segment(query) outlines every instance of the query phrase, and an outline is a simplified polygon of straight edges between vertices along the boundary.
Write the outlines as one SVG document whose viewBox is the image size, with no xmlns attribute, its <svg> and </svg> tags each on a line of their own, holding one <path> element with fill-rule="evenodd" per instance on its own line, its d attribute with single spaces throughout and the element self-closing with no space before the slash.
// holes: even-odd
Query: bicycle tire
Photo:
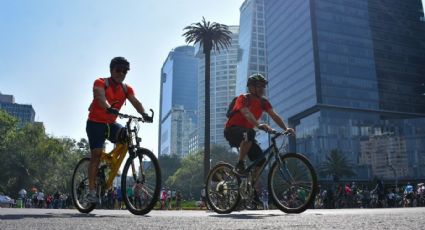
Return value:
<svg viewBox="0 0 425 230">
<path fill-rule="evenodd" d="M 137 215 L 144 215 L 148 213 L 153 209 L 155 205 L 158 200 L 160 191 L 161 183 L 161 172 L 158 160 L 152 152 L 146 149 L 138 150 L 134 156 L 130 156 L 127 160 L 123 170 L 121 182 L 121 187 L 123 200 L 127 208 L 132 214 Z M 138 179 L 141 180 L 143 191 L 152 191 L 151 195 L 146 192 L 146 198 L 150 197 L 150 199 L 145 201 L 145 200 L 139 197 L 140 208 L 137 207 L 137 203 L 131 199 L 128 195 L 127 189 L 135 183 Z M 134 176 L 128 176 L 129 170 L 132 163 L 135 159 L 144 164 L 144 167 L 148 167 L 154 170 L 147 172 L 146 170 L 140 175 L 136 175 L 136 179 Z M 154 182 L 154 185 L 148 184 Z M 139 170 L 140 168 L 140 162 L 139 164 Z M 155 175 L 149 175 L 153 173 Z M 146 171 L 148 175 L 146 175 Z"/>
<path fill-rule="evenodd" d="M 97 206 L 94 204 L 89 204 L 83 205 L 83 201 L 85 196 L 88 192 L 89 191 L 88 186 L 88 166 L 90 163 L 91 158 L 86 157 L 86 158 L 81 159 L 77 164 L 74 170 L 71 182 L 71 194 L 74 205 L 78 210 L 79 212 L 84 213 L 89 213 Z M 81 178 L 77 178 L 77 174 L 80 170 L 84 170 L 87 171 L 86 177 Z M 88 191 L 80 191 L 84 189 Z"/>
<path fill-rule="evenodd" d="M 232 212 L 237 207 L 240 202 L 239 188 L 240 180 L 239 176 L 233 173 L 233 166 L 227 163 L 220 163 L 214 167 L 210 171 L 207 176 L 205 188 L 206 194 L 206 199 L 207 203 L 213 211 L 219 214 L 228 214 Z M 231 199 L 233 203 L 231 203 L 226 207 L 223 206 L 224 202 L 226 202 L 223 199 L 227 199 L 230 201 Z M 225 181 L 222 177 L 216 179 L 219 175 L 218 173 L 227 176 Z M 222 199 L 218 199 L 222 197 Z"/>
<path fill-rule="evenodd" d="M 279 162 L 274 162 L 268 176 L 268 189 L 274 203 L 280 210 L 286 213 L 301 213 L 311 206 L 314 201 L 318 188 L 317 183 L 317 175 L 312 165 L 306 157 L 297 153 L 287 153 L 287 154 L 280 156 L 281 161 L 289 167 L 284 170 L 289 174 L 288 168 L 290 168 L 295 171 L 290 174 L 291 179 L 300 177 L 309 179 L 312 181 L 308 183 L 299 183 L 302 184 L 308 184 L 306 185 L 298 185 L 298 187 L 295 191 L 295 185 L 288 184 L 288 189 L 284 190 L 284 186 L 275 185 L 275 180 L 278 180 L 277 173 L 279 173 L 281 177 L 284 177 L 281 170 L 278 171 Z M 311 190 L 307 196 L 304 192 L 310 183 Z M 296 203 L 302 203 L 299 206 L 291 207 L 291 202 Z M 285 201 L 289 196 L 290 198 Z M 283 187 L 284 191 L 281 191 Z"/>
</svg>

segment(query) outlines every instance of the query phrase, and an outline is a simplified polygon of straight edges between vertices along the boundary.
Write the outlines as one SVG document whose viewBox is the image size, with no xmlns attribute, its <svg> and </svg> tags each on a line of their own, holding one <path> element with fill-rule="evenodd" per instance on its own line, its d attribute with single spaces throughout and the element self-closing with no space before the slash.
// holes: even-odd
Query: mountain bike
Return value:
<svg viewBox="0 0 425 230">
<path fill-rule="evenodd" d="M 114 181 L 119 179 L 118 171 L 128 152 L 128 157 L 121 173 L 121 191 L 124 203 L 129 211 L 136 215 L 143 215 L 151 211 L 158 200 L 161 184 L 161 173 L 158 160 L 154 154 L 149 150 L 140 146 L 141 140 L 138 136 L 139 126 L 139 122 L 150 122 L 153 120 L 153 111 L 151 110 L 152 115 L 149 117 L 149 121 L 146 121 L 142 118 L 119 113 L 118 117 L 128 119 L 126 123 L 124 140 L 116 144 L 114 149 L 109 153 L 103 152 L 101 158 L 96 179 L 96 190 L 100 202 L 107 191 L 111 189 Z M 90 157 L 85 157 L 78 162 L 73 174 L 71 187 L 72 189 L 72 198 L 75 206 L 81 213 L 90 213 L 96 206 L 96 204 L 88 203 L 85 198 L 89 191 L 88 182 L 88 170 L 90 161 Z"/>
<path fill-rule="evenodd" d="M 269 132 L 272 136 L 271 140 L 272 144 L 263 152 L 264 157 L 256 160 L 247 167 L 245 175 L 235 174 L 233 165 L 223 162 L 219 163 L 209 171 L 206 181 L 206 199 L 212 209 L 219 214 L 226 214 L 230 213 L 237 208 L 242 199 L 248 204 L 253 202 L 255 197 L 255 190 L 254 186 L 265 169 L 269 168 L 268 177 L 268 191 L 273 201 L 277 208 L 286 213 L 301 213 L 311 206 L 314 201 L 318 189 L 316 173 L 312 165 L 306 157 L 299 153 L 287 153 L 289 132 L 278 132 L 274 130 Z M 279 149 L 275 139 L 283 136 L 285 137 Z M 257 175 L 254 175 L 254 170 L 257 166 L 260 167 Z"/>
</svg>

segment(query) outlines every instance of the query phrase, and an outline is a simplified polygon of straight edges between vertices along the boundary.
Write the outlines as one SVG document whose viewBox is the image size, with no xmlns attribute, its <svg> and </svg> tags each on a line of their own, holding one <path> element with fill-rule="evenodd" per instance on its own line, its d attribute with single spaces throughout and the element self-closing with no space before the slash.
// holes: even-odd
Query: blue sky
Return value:
<svg viewBox="0 0 425 230">
<path fill-rule="evenodd" d="M 0 0 L 0 79 L 0 91 L 4 94 L 13 94 L 17 103 L 32 104 L 36 112 L 36 120 L 44 122 L 47 133 L 56 136 L 67 136 L 77 139 L 85 137 L 85 123 L 87 119 L 87 109 L 92 99 L 92 85 L 95 78 L 109 76 L 109 64 L 111 57 L 124 56 L 131 62 L 131 69 L 125 81 L 134 87 L 137 97 L 141 100 L 145 107 L 154 109 L 158 116 L 159 110 L 159 79 L 161 67 L 170 50 L 186 43 L 181 35 L 185 26 L 201 20 L 203 15 L 208 20 L 231 25 L 239 25 L 239 8 L 244 0 L 158 0 L 130 1 L 87 0 L 69 1 L 45 0 L 30 1 L 18 0 Z M 152 124 L 143 125 L 141 133 L 144 146 L 157 152 L 158 119 Z M 129 102 L 122 112 L 137 114 Z"/>
<path fill-rule="evenodd" d="M 87 117 L 87 109 L 92 99 L 92 83 L 98 77 L 109 76 L 109 62 L 113 56 L 125 56 L 131 63 L 131 70 L 127 76 L 126 82 L 133 86 L 137 96 L 147 108 L 153 108 L 158 116 L 159 108 L 159 83 L 160 69 L 168 53 L 172 48 L 185 44 L 182 29 L 191 23 L 200 21 L 203 15 L 209 20 L 232 25 L 239 25 L 239 8 L 244 0 L 125 0 L 121 1 L 93 0 L 60 1 L 56 0 L 0 0 L 0 93 L 14 95 L 17 103 L 32 104 L 36 112 L 36 120 L 44 122 L 47 132 L 55 136 L 67 136 L 77 139 L 85 137 L 85 124 Z M 157 150 L 158 118 L 154 123 L 142 126 L 141 136 L 145 147 Z M 122 112 L 137 114 L 129 102 Z"/>
</svg>

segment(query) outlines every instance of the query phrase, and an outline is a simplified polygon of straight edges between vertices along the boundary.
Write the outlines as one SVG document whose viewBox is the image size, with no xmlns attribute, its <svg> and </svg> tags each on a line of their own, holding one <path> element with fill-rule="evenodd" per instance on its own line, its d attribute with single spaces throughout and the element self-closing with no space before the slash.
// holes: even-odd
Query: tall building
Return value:
<svg viewBox="0 0 425 230">
<path fill-rule="evenodd" d="M 239 55 L 237 68 L 236 93 L 238 95 L 246 92 L 246 84 L 248 76 L 249 76 L 255 73 L 260 73 L 267 77 L 266 60 L 266 54 L 264 8 L 264 0 L 245 0 L 240 9 L 240 19 L 239 42 Z"/>
<path fill-rule="evenodd" d="M 210 71 L 211 75 L 210 80 L 210 126 L 211 144 L 229 146 L 223 135 L 224 125 L 227 120 L 226 114 L 228 106 L 231 101 L 235 96 L 236 75 L 237 67 L 237 61 L 239 42 L 238 43 L 239 30 L 239 26 L 229 26 L 229 29 L 232 33 L 231 37 L 232 41 L 228 50 L 222 50 L 219 52 L 211 52 L 211 67 Z M 198 49 L 196 55 L 199 61 L 198 76 L 198 136 L 197 142 L 202 146 L 204 142 L 205 96 L 205 81 L 204 74 L 205 66 L 204 55 L 202 49 Z"/>
<path fill-rule="evenodd" d="M 193 46 L 180 46 L 170 52 L 161 70 L 161 85 L 160 108 L 160 120 L 158 153 L 166 155 L 175 154 L 182 156 L 188 153 L 189 149 L 190 132 L 195 128 L 197 120 L 196 112 L 197 106 L 197 69 L 198 61 L 194 54 L 195 50 Z"/>
<path fill-rule="evenodd" d="M 264 0 L 245 0 L 240 8 L 240 19 L 239 42 L 239 48 L 236 83 L 236 96 L 247 92 L 246 82 L 249 76 L 256 73 L 259 73 L 267 77 L 266 49 L 265 28 Z M 258 132 L 256 138 L 260 146 L 264 149 L 268 147 L 269 139 L 267 134 L 263 132 Z M 268 123 L 268 118 L 265 114 L 261 120 Z"/>
<path fill-rule="evenodd" d="M 362 141 L 374 141 L 373 136 L 389 132 L 398 140 L 405 140 L 408 165 L 407 177 L 416 178 L 425 177 L 425 144 L 425 96 L 425 29 L 421 1 L 373 0 L 340 1 L 324 0 L 295 1 L 289 0 L 266 0 L 265 4 L 266 34 L 269 87 L 269 97 L 276 111 L 289 121 L 290 126 L 295 127 L 297 132 L 296 139 L 291 145 L 292 150 L 306 153 L 316 166 L 325 160 L 326 155 L 333 149 L 338 149 L 356 165 L 357 179 L 367 179 L 381 173 L 373 172 L 372 165 L 359 161 L 362 150 Z"/>
<path fill-rule="evenodd" d="M 1 94 L 0 92 L 0 109 L 5 111 L 8 113 L 12 116 L 16 117 L 21 124 L 30 122 L 34 122 L 35 118 L 35 112 L 32 106 L 32 105 L 21 104 L 15 103 L 15 99 L 14 99 L 13 95 L 9 95 Z"/>
</svg>

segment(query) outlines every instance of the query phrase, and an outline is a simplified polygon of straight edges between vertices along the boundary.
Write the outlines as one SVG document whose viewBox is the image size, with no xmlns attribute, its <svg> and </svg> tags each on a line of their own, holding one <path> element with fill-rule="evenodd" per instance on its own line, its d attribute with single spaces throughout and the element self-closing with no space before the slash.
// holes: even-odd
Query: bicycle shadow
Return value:
<svg viewBox="0 0 425 230">
<path fill-rule="evenodd" d="M 36 219 L 34 218 L 40 219 L 40 218 L 44 219 L 57 218 L 61 219 L 64 218 L 96 218 L 100 219 L 101 218 L 118 218 L 121 216 L 119 215 L 106 215 L 94 214 L 90 214 L 74 213 L 76 214 L 70 213 L 46 213 L 44 214 L 4 214 L 0 215 L 0 220 L 18 220 L 32 218 Z"/>
<path fill-rule="evenodd" d="M 209 217 L 226 218 L 232 219 L 253 220 L 264 219 L 276 217 L 282 217 L 291 215 L 295 215 L 293 214 L 288 214 L 284 213 L 280 214 L 267 214 L 249 213 L 237 213 L 233 214 L 218 214 L 212 215 Z"/>
</svg>

